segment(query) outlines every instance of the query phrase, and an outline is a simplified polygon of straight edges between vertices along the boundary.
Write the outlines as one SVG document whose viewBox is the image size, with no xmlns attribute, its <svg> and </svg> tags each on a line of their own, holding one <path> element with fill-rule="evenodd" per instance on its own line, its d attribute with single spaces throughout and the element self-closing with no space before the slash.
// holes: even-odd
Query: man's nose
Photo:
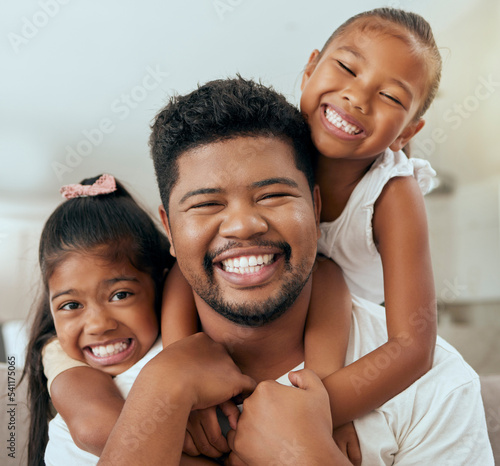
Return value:
<svg viewBox="0 0 500 466">
<path fill-rule="evenodd" d="M 100 335 L 105 333 L 111 330 L 115 330 L 118 326 L 117 322 L 110 313 L 102 306 L 95 305 L 88 308 L 85 323 L 85 330 L 87 334 L 94 335 Z"/>
<path fill-rule="evenodd" d="M 260 215 L 258 209 L 255 207 L 238 207 L 227 211 L 225 217 L 221 223 L 219 229 L 219 234 L 224 237 L 243 239 L 248 239 L 252 237 L 266 233 L 269 228 L 267 221 L 264 217 Z"/>
</svg>

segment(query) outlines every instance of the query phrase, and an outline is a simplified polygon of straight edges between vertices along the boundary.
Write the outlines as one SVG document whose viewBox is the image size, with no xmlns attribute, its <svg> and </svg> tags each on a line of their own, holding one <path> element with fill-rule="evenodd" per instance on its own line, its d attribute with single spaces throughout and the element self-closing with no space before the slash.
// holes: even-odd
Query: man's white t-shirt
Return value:
<svg viewBox="0 0 500 466">
<path fill-rule="evenodd" d="M 362 464 L 368 466 L 390 465 L 481 466 L 494 466 L 494 461 L 488 435 L 478 376 L 453 347 L 438 336 L 432 368 L 412 385 L 376 410 L 354 421 L 362 453 Z M 380 346 L 388 340 L 383 307 L 353 296 L 352 325 L 346 359 L 346 366 Z M 361 378 L 352 380 L 354 394 L 367 386 L 377 377 L 380 371 L 398 357 L 400 350 L 395 343 L 373 366 L 367 366 Z M 281 383 L 290 385 L 287 375 L 277 380 Z M 422 320 L 417 324 L 423 327 L 427 323 Z"/>
</svg>

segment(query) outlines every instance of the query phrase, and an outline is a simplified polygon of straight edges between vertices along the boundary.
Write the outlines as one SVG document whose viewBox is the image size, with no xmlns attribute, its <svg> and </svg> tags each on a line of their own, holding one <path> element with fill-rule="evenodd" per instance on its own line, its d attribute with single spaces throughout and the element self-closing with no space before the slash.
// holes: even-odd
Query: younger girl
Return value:
<svg viewBox="0 0 500 466">
<path fill-rule="evenodd" d="M 429 24 L 418 15 L 391 8 L 381 8 L 354 16 L 338 28 L 328 40 L 322 50 L 313 52 L 305 69 L 302 84 L 301 109 L 310 126 L 314 144 L 320 153 L 316 175 L 321 190 L 322 210 L 319 251 L 340 264 L 351 293 L 378 303 L 385 302 L 388 342 L 346 368 L 332 365 L 331 354 L 338 354 L 346 340 L 332 336 L 331 327 L 335 328 L 335 318 L 330 303 L 318 302 L 314 292 L 308 318 L 305 340 L 306 366 L 315 369 L 322 377 L 330 396 L 334 427 L 343 425 L 377 408 L 410 385 L 431 367 L 436 336 L 436 306 L 423 195 L 429 190 L 434 172 L 427 161 L 407 158 L 401 150 L 424 125 L 423 116 L 436 94 L 441 74 L 441 59 Z M 197 330 L 196 313 L 186 313 L 186 299 L 180 297 L 181 275 L 175 268 L 167 279 L 176 285 L 167 287 L 162 313 L 162 338 L 165 345 Z M 342 449 L 349 450 L 352 444 L 344 439 Z M 321 276 L 325 287 L 329 281 Z M 208 443 L 203 438 L 198 444 Z"/>
<path fill-rule="evenodd" d="M 86 384 L 98 384 L 102 397 L 87 395 L 94 400 L 89 406 L 88 419 L 98 428 L 107 423 L 105 406 L 119 410 L 137 374 L 147 361 L 160 351 L 158 314 L 165 270 L 172 265 L 168 241 L 147 214 L 112 176 L 104 175 L 62 188 L 63 195 L 67 200 L 57 207 L 44 226 L 40 240 L 39 259 L 43 282 L 43 294 L 37 307 L 29 342 L 25 372 L 28 376 L 31 417 L 29 448 L 29 465 L 44 464 L 44 450 L 47 464 L 95 464 L 99 458 L 76 447 L 60 414 L 55 417 L 47 429 L 47 421 L 52 417 L 46 378 L 42 370 L 42 348 L 47 354 L 58 353 L 58 347 L 82 366 L 80 374 L 87 378 Z M 75 410 L 85 413 L 87 405 L 82 409 L 85 394 L 72 392 L 59 394 L 73 403 Z M 113 376 L 117 387 L 108 397 L 105 386 L 113 385 L 109 376 Z M 90 408 L 100 402 L 97 419 Z"/>
</svg>

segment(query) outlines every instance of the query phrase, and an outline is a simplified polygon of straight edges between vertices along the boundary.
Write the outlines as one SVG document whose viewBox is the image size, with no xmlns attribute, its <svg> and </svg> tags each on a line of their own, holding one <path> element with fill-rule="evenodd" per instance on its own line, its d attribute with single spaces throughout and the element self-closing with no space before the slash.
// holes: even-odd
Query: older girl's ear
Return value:
<svg viewBox="0 0 500 466">
<path fill-rule="evenodd" d="M 409 124 L 389 147 L 392 151 L 396 152 L 400 150 L 422 129 L 425 124 L 425 120 L 421 118 L 420 119 Z"/>
<path fill-rule="evenodd" d="M 308 62 L 304 70 L 304 71 L 301 84 L 301 91 L 304 89 L 305 85 L 313 72 L 316 66 L 319 54 L 319 50 L 315 49 L 311 54 L 309 58 Z"/>
</svg>

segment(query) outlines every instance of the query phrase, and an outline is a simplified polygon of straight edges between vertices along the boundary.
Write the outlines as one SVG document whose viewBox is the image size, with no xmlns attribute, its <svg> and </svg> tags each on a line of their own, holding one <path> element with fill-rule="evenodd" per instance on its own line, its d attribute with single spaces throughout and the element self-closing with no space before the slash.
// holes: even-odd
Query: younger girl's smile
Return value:
<svg viewBox="0 0 500 466">
<path fill-rule="evenodd" d="M 149 275 L 136 269 L 126 259 L 115 263 L 91 253 L 79 253 L 75 252 L 68 255 L 56 268 L 49 280 L 51 307 L 57 334 L 63 350 L 74 359 L 80 360 L 111 375 L 116 375 L 130 368 L 144 356 L 157 338 L 159 329 L 154 309 L 155 293 L 153 281 Z"/>
</svg>

